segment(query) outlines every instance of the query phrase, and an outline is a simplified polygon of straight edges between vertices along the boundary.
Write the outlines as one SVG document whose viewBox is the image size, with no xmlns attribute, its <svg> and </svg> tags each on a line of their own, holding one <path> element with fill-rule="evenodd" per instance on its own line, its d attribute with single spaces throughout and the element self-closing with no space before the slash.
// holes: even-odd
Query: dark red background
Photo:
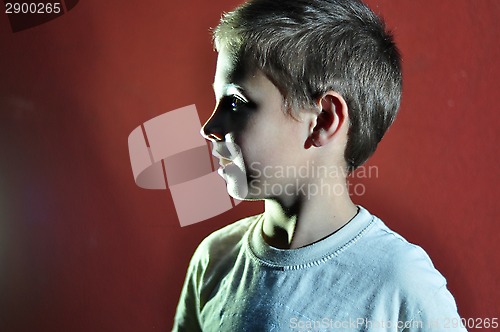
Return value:
<svg viewBox="0 0 500 332">
<path fill-rule="evenodd" d="M 138 125 L 161 113 L 195 103 L 203 121 L 209 116 L 214 103 L 211 89 L 216 55 L 212 50 L 208 28 L 215 26 L 222 10 L 231 10 L 239 1 L 117 1 L 85 0 L 59 19 L 13 34 L 5 14 L 0 12 L 0 331 L 169 331 L 188 262 L 197 244 L 212 231 L 236 219 L 262 210 L 262 203 L 245 203 L 217 218 L 184 228 L 180 228 L 169 192 L 138 189 L 133 181 L 127 149 L 127 135 Z M 404 58 L 405 85 L 401 113 L 370 163 L 379 167 L 379 177 L 363 180 L 368 192 L 356 200 L 382 218 L 391 227 L 427 250 L 439 270 L 446 276 L 462 317 L 500 317 L 498 281 L 500 276 L 498 210 L 498 137 L 499 117 L 498 96 L 500 3 L 496 0 L 372 0 L 368 3 L 384 16 L 394 32 Z"/>
</svg>

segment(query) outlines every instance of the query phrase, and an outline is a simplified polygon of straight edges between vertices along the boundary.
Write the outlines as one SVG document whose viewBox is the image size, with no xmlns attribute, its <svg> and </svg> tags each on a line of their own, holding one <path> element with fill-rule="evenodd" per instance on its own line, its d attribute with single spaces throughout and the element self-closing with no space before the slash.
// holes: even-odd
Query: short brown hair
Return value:
<svg viewBox="0 0 500 332">
<path fill-rule="evenodd" d="M 344 157 L 349 168 L 353 170 L 365 162 L 372 154 L 385 133 L 394 120 L 399 108 L 402 86 L 401 59 L 391 33 L 386 30 L 384 21 L 359 0 L 250 0 L 222 17 L 220 23 L 214 30 L 214 41 L 217 51 L 224 47 L 240 62 L 262 71 L 280 90 L 289 111 L 312 106 L 318 98 L 328 91 L 333 90 L 341 94 L 349 107 L 350 128 Z"/>
</svg>

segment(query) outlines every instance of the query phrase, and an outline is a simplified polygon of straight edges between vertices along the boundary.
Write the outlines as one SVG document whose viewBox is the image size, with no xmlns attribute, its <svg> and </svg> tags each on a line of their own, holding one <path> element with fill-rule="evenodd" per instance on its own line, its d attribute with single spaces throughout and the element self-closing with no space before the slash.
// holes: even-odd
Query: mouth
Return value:
<svg viewBox="0 0 500 332">
<path fill-rule="evenodd" d="M 229 159 L 221 157 L 217 157 L 219 158 L 219 164 L 221 167 L 225 167 L 231 164 L 233 164 L 233 161 Z"/>
<path fill-rule="evenodd" d="M 218 151 L 214 150 L 212 151 L 212 155 L 219 159 L 219 165 L 223 168 L 231 164 L 233 164 L 233 160 L 223 156 L 222 156 Z"/>
</svg>

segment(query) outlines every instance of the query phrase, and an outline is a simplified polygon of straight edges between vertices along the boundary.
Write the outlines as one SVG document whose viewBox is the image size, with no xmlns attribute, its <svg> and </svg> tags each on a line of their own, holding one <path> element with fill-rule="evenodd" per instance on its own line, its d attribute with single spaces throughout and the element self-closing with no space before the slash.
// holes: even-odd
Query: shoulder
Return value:
<svg viewBox="0 0 500 332">
<path fill-rule="evenodd" d="M 379 273 L 384 276 L 387 283 L 400 289 L 408 293 L 412 293 L 416 292 L 420 294 L 427 292 L 431 293 L 436 292 L 441 288 L 446 285 L 446 280 L 438 270 L 434 266 L 428 254 L 419 246 L 411 243 L 394 231 L 388 228 L 381 220 L 377 218 L 375 226 L 370 233 L 368 242 L 369 252 L 371 256 L 372 268 Z"/>
<path fill-rule="evenodd" d="M 205 268 L 219 261 L 229 259 L 237 254 L 241 248 L 244 242 L 245 236 L 250 230 L 251 226 L 258 221 L 261 215 L 256 215 L 239 220 L 220 229 L 215 231 L 209 235 L 200 243 L 193 256 L 191 264 L 201 265 Z"/>
<path fill-rule="evenodd" d="M 245 235 L 249 230 L 251 225 L 258 221 L 261 215 L 257 215 L 245 218 L 244 218 L 215 231 L 206 237 L 199 245 L 199 249 L 203 250 L 207 250 L 211 251 L 216 250 L 223 248 L 233 247 L 239 244 Z"/>
<path fill-rule="evenodd" d="M 371 271 L 371 278 L 379 281 L 377 285 L 379 294 L 392 300 L 399 299 L 400 313 L 403 317 L 419 320 L 425 324 L 432 322 L 437 322 L 443 326 L 445 319 L 459 318 L 455 301 L 448 289 L 446 279 L 435 267 L 428 254 L 419 246 L 411 243 L 397 233 L 388 228 L 384 223 L 377 218 L 376 223 L 369 233 L 366 251 L 368 256 L 365 260 Z"/>
<path fill-rule="evenodd" d="M 444 276 L 437 270 L 428 254 L 419 246 L 411 243 L 397 233 L 388 228 L 382 221 L 376 220 L 377 224 L 370 236 L 374 237 L 370 243 L 370 253 L 375 256 L 372 267 L 381 280 L 380 291 L 386 295 L 399 298 L 407 308 L 422 317 L 429 315 L 434 316 L 439 315 L 445 317 L 457 317 L 456 304 L 453 297 L 447 289 L 447 282 Z"/>
</svg>

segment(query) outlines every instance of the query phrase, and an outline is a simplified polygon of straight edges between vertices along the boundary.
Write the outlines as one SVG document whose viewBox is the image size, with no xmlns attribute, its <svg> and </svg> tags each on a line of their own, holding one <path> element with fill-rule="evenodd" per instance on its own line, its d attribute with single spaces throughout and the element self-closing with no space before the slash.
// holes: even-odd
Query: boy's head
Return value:
<svg viewBox="0 0 500 332">
<path fill-rule="evenodd" d="M 394 119 L 399 107 L 402 85 L 400 57 L 391 35 L 386 31 L 383 21 L 359 0 L 251 0 L 231 12 L 224 15 L 214 32 L 215 48 L 229 57 L 241 76 L 250 75 L 260 70 L 277 88 L 282 96 L 285 108 L 293 117 L 298 117 L 301 110 L 317 107 L 319 101 L 329 90 L 340 94 L 347 104 L 349 126 L 347 143 L 344 154 L 346 165 L 352 170 L 364 163 L 376 149 L 377 145 Z"/>
</svg>

